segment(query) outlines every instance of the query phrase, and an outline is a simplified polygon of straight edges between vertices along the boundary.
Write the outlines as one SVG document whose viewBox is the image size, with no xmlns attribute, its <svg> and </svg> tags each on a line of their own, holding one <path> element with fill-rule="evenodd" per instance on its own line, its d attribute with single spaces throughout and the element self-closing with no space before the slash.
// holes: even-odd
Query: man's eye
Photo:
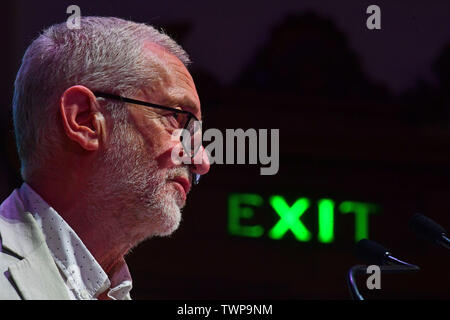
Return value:
<svg viewBox="0 0 450 320">
<path fill-rule="evenodd" d="M 174 113 L 170 115 L 169 118 L 170 121 L 172 126 L 176 128 L 179 128 L 181 119 L 181 115 L 177 113 Z"/>
</svg>

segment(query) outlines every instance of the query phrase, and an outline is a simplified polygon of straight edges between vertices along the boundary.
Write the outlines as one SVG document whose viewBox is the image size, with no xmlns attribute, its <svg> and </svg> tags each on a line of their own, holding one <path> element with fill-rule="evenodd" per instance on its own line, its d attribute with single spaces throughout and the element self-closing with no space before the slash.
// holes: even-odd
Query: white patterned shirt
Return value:
<svg viewBox="0 0 450 320">
<path fill-rule="evenodd" d="M 95 299 L 106 290 L 108 290 L 107 295 L 110 299 L 117 300 L 130 300 L 130 291 L 132 288 L 132 280 L 127 266 L 124 260 L 110 279 L 96 260 L 73 230 L 54 209 L 47 204 L 27 183 L 23 183 L 19 191 L 20 196 L 27 211 L 31 212 L 36 220 L 44 235 L 48 246 L 55 262 L 65 282 L 68 292 L 72 299 L 89 300 Z"/>
</svg>

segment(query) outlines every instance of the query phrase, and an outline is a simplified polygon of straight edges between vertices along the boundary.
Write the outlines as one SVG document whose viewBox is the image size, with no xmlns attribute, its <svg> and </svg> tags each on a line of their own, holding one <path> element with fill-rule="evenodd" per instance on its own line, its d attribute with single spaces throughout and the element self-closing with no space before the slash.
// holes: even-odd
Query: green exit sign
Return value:
<svg viewBox="0 0 450 320">
<path fill-rule="evenodd" d="M 379 206 L 371 203 L 352 201 L 344 201 L 338 202 L 332 199 L 327 198 L 319 199 L 314 202 L 310 199 L 305 197 L 301 197 L 290 203 L 281 195 L 271 195 L 267 200 L 272 212 L 276 215 L 278 219 L 276 223 L 269 227 L 258 224 L 251 225 L 248 223 L 255 215 L 255 210 L 265 204 L 265 200 L 260 194 L 240 193 L 229 194 L 228 203 L 228 230 L 231 235 L 258 238 L 266 235 L 270 238 L 275 240 L 282 239 L 288 232 L 292 233 L 297 241 L 304 242 L 312 241 L 315 236 L 320 243 L 331 243 L 335 241 L 335 218 L 343 214 L 354 214 L 354 240 L 358 241 L 365 238 L 369 238 L 369 221 L 370 215 L 379 211 Z M 309 227 L 302 222 L 302 216 L 316 213 L 317 225 L 317 234 L 313 235 Z"/>
</svg>

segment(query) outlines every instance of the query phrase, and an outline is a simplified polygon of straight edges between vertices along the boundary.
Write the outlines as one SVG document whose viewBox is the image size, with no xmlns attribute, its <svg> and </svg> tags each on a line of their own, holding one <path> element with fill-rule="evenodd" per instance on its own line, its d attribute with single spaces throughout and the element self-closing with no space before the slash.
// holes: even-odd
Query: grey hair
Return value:
<svg viewBox="0 0 450 320">
<path fill-rule="evenodd" d="M 145 42 L 152 42 L 162 47 L 175 56 L 187 67 L 191 61 L 183 48 L 162 31 L 158 31 L 152 26 L 112 17 L 81 17 L 81 29 L 68 29 L 66 23 L 54 25 L 43 31 L 26 50 L 14 84 L 13 109 L 13 121 L 19 158 L 21 162 L 21 176 L 25 181 L 27 176 L 35 170 L 43 167 L 46 162 L 56 156 L 61 147 L 62 136 L 63 132 L 58 110 L 60 97 L 67 88 L 74 85 L 82 85 L 94 90 L 113 92 L 117 94 L 132 95 L 142 88 L 159 80 L 158 72 L 153 67 L 158 62 L 148 63 L 152 56 L 144 53 Z M 125 121 L 126 113 L 125 108 L 117 108 L 118 103 L 108 102 L 105 108 L 115 120 Z"/>
</svg>

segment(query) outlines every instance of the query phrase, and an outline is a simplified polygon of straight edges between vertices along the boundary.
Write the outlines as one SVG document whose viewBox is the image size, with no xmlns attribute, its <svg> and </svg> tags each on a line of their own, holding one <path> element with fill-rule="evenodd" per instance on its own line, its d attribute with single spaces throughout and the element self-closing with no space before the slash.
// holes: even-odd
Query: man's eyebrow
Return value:
<svg viewBox="0 0 450 320">
<path fill-rule="evenodd" d="M 199 110 L 198 109 L 196 106 L 196 104 L 188 97 L 184 97 L 180 99 L 174 99 L 174 104 L 176 104 L 183 108 L 183 110 L 186 109 L 192 113 L 196 116 L 197 116 Z M 202 118 L 199 118 L 200 121 L 202 121 Z"/>
</svg>

